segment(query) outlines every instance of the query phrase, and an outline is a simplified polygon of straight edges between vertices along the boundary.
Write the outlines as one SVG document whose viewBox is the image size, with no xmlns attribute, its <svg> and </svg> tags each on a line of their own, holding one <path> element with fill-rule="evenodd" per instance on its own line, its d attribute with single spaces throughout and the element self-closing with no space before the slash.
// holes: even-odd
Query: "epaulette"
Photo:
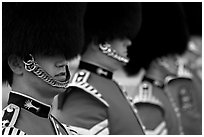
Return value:
<svg viewBox="0 0 204 137">
<path fill-rule="evenodd" d="M 139 93 L 135 96 L 134 101 L 133 99 L 134 104 L 143 103 L 147 103 L 156 105 L 162 108 L 163 108 L 163 106 L 160 100 L 155 97 L 152 92 L 154 91 L 152 91 L 152 87 L 151 83 L 144 81 L 139 85 Z"/>
<path fill-rule="evenodd" d="M 13 104 L 9 104 L 6 108 L 3 109 L 2 124 L 2 128 L 9 127 L 14 127 L 17 121 L 19 115 L 20 109 L 19 107 Z"/>
<path fill-rule="evenodd" d="M 178 77 L 182 77 L 189 78 L 191 79 L 193 76 L 191 72 L 187 69 L 186 70 L 185 65 L 181 64 L 183 65 L 179 65 L 178 68 L 178 72 L 177 73 Z"/>
<path fill-rule="evenodd" d="M 74 75 L 72 79 L 70 85 L 69 83 L 69 87 L 77 87 L 81 89 L 82 89 L 96 98 L 106 106 L 109 107 L 109 104 L 104 100 L 102 96 L 97 90 L 98 89 L 96 89 L 88 83 L 87 82 L 88 79 L 90 75 L 90 72 L 85 70 L 81 70 L 76 73 Z"/>
<path fill-rule="evenodd" d="M 82 82 L 87 82 L 88 79 L 90 75 L 90 72 L 85 70 L 81 70 L 76 73 L 74 75 L 71 81 L 71 82 L 75 83 Z"/>
<path fill-rule="evenodd" d="M 82 89 L 84 89 L 82 90 L 88 93 L 96 98 L 106 106 L 109 107 L 109 104 L 104 100 L 102 96 L 94 87 L 89 84 L 90 83 L 85 82 L 81 81 L 83 82 L 73 82 L 69 84 L 69 87 L 76 87 Z"/>
</svg>

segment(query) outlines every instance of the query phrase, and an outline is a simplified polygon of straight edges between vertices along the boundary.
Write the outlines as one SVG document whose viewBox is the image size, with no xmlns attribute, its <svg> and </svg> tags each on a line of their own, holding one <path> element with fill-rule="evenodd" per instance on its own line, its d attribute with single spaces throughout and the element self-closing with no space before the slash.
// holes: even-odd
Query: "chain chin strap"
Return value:
<svg viewBox="0 0 204 137">
<path fill-rule="evenodd" d="M 116 52 L 114 49 L 111 49 L 111 45 L 107 43 L 105 44 L 99 44 L 99 48 L 102 52 L 103 53 L 119 61 L 124 63 L 128 63 L 129 62 L 129 58 L 125 57 L 122 56 L 117 53 Z"/>
<path fill-rule="evenodd" d="M 23 61 L 23 62 L 25 65 L 25 69 L 26 71 L 34 73 L 34 74 L 48 84 L 54 87 L 61 88 L 67 88 L 69 83 L 69 80 L 65 81 L 66 82 L 61 82 L 54 79 L 45 71 L 43 70 L 41 66 L 36 63 L 38 62 L 35 62 L 33 57 L 30 53 L 29 55 L 31 58 L 31 59 L 27 61 Z"/>
</svg>

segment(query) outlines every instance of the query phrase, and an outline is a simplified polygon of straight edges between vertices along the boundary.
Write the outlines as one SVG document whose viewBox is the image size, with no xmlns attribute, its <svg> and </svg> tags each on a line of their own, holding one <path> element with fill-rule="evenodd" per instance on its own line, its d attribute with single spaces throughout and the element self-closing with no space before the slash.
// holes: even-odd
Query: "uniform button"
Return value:
<svg viewBox="0 0 204 137">
<path fill-rule="evenodd" d="M 7 112 L 12 112 L 13 110 L 13 109 L 10 105 L 7 109 Z"/>
<path fill-rule="evenodd" d="M 84 72 L 79 72 L 80 75 L 84 75 Z"/>
</svg>

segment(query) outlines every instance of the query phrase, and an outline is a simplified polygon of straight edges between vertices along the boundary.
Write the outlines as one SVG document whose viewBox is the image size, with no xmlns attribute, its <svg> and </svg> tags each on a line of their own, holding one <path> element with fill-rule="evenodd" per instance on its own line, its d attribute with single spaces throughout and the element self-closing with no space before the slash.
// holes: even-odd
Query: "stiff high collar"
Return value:
<svg viewBox="0 0 204 137">
<path fill-rule="evenodd" d="M 106 78 L 111 79 L 112 79 L 113 75 L 113 73 L 109 71 L 108 70 L 98 66 L 91 64 L 86 62 L 80 61 L 79 68 L 81 69 L 85 69 L 89 71 L 99 75 Z"/>
<path fill-rule="evenodd" d="M 30 112 L 36 115 L 44 118 L 48 118 L 51 107 L 51 106 L 41 102 L 35 99 L 24 94 L 13 91 L 11 91 L 9 97 L 8 105 L 9 104 L 14 104 L 20 107 L 21 108 L 25 109 Z"/>
<path fill-rule="evenodd" d="M 164 82 L 159 81 L 148 77 L 146 76 L 144 76 L 142 80 L 143 81 L 147 81 L 151 83 L 151 84 L 155 86 L 163 89 L 165 85 Z"/>
</svg>

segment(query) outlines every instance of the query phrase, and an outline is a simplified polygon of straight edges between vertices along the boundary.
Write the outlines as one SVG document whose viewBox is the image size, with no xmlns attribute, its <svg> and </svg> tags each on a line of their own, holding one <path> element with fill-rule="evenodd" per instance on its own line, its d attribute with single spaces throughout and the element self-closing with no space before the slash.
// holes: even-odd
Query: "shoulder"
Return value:
<svg viewBox="0 0 204 137">
<path fill-rule="evenodd" d="M 68 88 L 69 92 L 67 92 L 68 95 L 72 93 L 73 94 L 72 90 L 74 89 L 75 90 L 79 90 L 83 92 L 84 92 L 90 96 L 94 97 L 96 99 L 102 103 L 106 106 L 109 107 L 109 105 L 103 97 L 101 93 L 94 87 L 90 84 L 89 85 L 88 80 L 90 76 L 90 72 L 85 70 L 81 70 L 74 74 L 74 75 Z"/>
<path fill-rule="evenodd" d="M 80 102 L 86 101 L 87 103 L 88 101 L 93 103 L 92 99 L 93 101 L 97 100 L 98 101 L 94 103 L 102 103 L 105 107 L 109 107 L 109 105 L 106 101 L 98 91 L 97 89 L 92 86 L 92 85 L 87 82 L 90 76 L 90 72 L 85 70 L 81 70 L 77 72 L 73 75 L 73 76 L 71 81 L 67 89 L 64 93 L 59 94 L 56 100 L 57 100 L 58 104 L 57 102 L 58 109 L 63 109 L 65 104 L 67 105 L 67 102 L 70 102 L 72 99 L 72 103 L 77 102 L 76 100 L 77 100 Z M 80 99 L 80 101 L 79 101 L 79 97 Z"/>
<path fill-rule="evenodd" d="M 106 102 L 101 93 L 97 92 L 99 91 L 93 87 L 93 86 L 86 82 L 81 82 L 77 83 L 71 83 L 69 86 L 70 89 L 71 87 L 74 88 L 80 89 L 81 92 L 84 92 L 89 95 L 93 97 L 102 103 L 106 106 L 109 107 L 109 104 Z M 73 91 L 72 93 L 74 93 Z"/>
</svg>

